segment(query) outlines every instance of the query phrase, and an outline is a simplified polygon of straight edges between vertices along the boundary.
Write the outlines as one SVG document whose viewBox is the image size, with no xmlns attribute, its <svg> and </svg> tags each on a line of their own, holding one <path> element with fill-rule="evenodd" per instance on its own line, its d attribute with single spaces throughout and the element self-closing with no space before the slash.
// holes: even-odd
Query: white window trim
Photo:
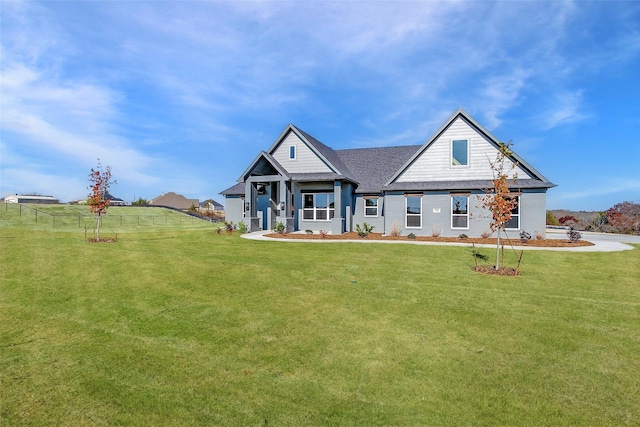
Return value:
<svg viewBox="0 0 640 427">
<path fill-rule="evenodd" d="M 415 194 L 406 194 L 405 197 L 405 228 L 410 229 L 422 229 L 422 218 L 423 208 L 422 203 L 423 199 L 423 195 Z M 420 197 L 420 214 L 410 214 L 407 212 L 408 204 L 408 197 Z M 408 217 L 419 217 L 419 226 L 408 226 Z"/>
<path fill-rule="evenodd" d="M 517 217 L 517 226 L 516 228 L 508 227 L 510 228 L 505 227 L 505 230 L 520 230 L 521 207 L 520 201 L 521 201 L 520 195 L 514 195 L 509 197 L 516 198 L 517 200 L 518 212 L 519 213 L 515 214 L 512 213 L 511 217 L 512 221 L 514 217 Z"/>
<path fill-rule="evenodd" d="M 451 139 L 450 142 L 449 146 L 450 150 L 449 163 L 449 167 L 452 168 L 458 169 L 459 168 L 469 168 L 470 166 L 471 161 L 470 156 L 470 139 L 466 138 L 463 138 L 459 139 Z M 467 164 L 465 165 L 458 165 L 454 164 L 453 159 L 454 159 L 453 154 L 453 145 L 454 141 L 466 141 L 467 143 Z"/>
<path fill-rule="evenodd" d="M 363 199 L 364 211 L 364 217 L 371 217 L 369 218 L 378 217 L 379 215 L 379 201 L 380 203 L 379 197 L 375 196 L 370 196 L 368 197 L 364 197 Z M 365 201 L 375 199 L 376 201 L 376 205 L 375 207 L 371 206 L 368 207 L 366 203 L 368 203 Z M 375 209 L 375 215 L 371 215 L 367 214 L 367 209 Z"/>
<path fill-rule="evenodd" d="M 451 224 L 451 230 L 469 230 L 469 195 L 457 194 L 451 194 L 451 216 L 450 220 Z M 467 200 L 467 214 L 454 214 L 454 197 L 465 197 Z M 466 217 L 466 227 L 454 227 L 454 215 L 457 217 Z"/>
<path fill-rule="evenodd" d="M 331 213 L 333 210 L 335 218 L 335 208 L 331 208 L 329 202 L 327 208 L 316 208 L 316 195 L 323 194 L 327 194 L 334 195 L 334 204 L 335 202 L 335 196 L 333 192 L 323 192 L 319 193 L 302 193 L 302 216 L 301 221 L 328 222 L 332 221 Z M 304 208 L 304 200 L 306 195 L 312 195 L 314 207 L 312 208 Z M 317 211 L 324 211 L 328 214 L 326 219 L 317 219 Z M 313 219 L 305 218 L 304 211 L 308 212 L 313 211 Z"/>
<path fill-rule="evenodd" d="M 289 160 L 296 160 L 297 156 L 297 149 L 296 145 L 289 145 L 289 151 L 288 156 Z M 291 155 L 291 151 L 293 147 L 293 158 Z"/>
</svg>

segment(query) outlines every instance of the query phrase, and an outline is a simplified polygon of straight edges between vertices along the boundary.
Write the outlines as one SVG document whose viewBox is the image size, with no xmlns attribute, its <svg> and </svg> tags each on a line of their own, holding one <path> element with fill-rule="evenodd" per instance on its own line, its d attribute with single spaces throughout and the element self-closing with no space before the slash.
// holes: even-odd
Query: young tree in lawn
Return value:
<svg viewBox="0 0 640 427">
<path fill-rule="evenodd" d="M 505 228 L 511 218 L 512 212 L 517 206 L 517 198 L 510 194 L 510 186 L 516 183 L 517 174 L 513 174 L 511 179 L 508 175 L 515 169 L 516 164 L 508 160 L 513 153 L 510 148 L 511 143 L 500 143 L 495 161 L 489 161 L 490 166 L 493 174 L 492 187 L 487 189 L 485 195 L 481 200 L 481 207 L 490 211 L 491 215 L 490 229 L 497 234 L 496 262 L 495 269 L 500 270 L 500 249 L 501 233 Z"/>
<path fill-rule="evenodd" d="M 110 201 L 107 197 L 109 187 L 117 182 L 112 181 L 112 174 L 110 166 L 103 167 L 99 158 L 97 168 L 91 170 L 89 177 L 90 186 L 88 188 L 91 192 L 88 197 L 88 203 L 90 210 L 96 217 L 96 240 L 100 242 L 100 229 L 102 216 L 106 215 Z"/>
</svg>

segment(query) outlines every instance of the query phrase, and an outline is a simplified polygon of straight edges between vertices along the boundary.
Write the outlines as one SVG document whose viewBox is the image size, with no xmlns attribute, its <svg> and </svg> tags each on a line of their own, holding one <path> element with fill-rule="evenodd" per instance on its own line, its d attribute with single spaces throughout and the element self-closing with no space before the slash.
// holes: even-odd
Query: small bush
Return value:
<svg viewBox="0 0 640 427">
<path fill-rule="evenodd" d="M 435 226 L 432 228 L 432 232 L 431 236 L 435 238 L 440 237 L 440 235 L 441 233 L 439 228 Z"/>
<path fill-rule="evenodd" d="M 542 233 L 538 232 L 536 232 L 535 235 L 535 239 L 539 241 L 541 241 L 545 239 L 544 235 Z"/>
<path fill-rule="evenodd" d="M 459 235 L 458 238 L 461 239 L 468 239 L 468 235 L 467 235 L 463 233 Z"/>
<path fill-rule="evenodd" d="M 574 243 L 580 240 L 582 237 L 581 233 L 575 230 L 571 229 L 568 231 L 567 232 L 567 236 L 570 242 Z"/>
<path fill-rule="evenodd" d="M 395 221 L 394 220 L 392 227 L 390 235 L 393 237 L 399 237 L 401 234 L 401 227 L 399 223 Z"/>
<path fill-rule="evenodd" d="M 360 224 L 356 224 L 356 231 L 359 237 L 363 238 L 364 237 L 365 237 L 373 231 L 374 227 L 374 226 L 364 222 L 361 227 L 361 225 Z"/>
<path fill-rule="evenodd" d="M 529 233 L 524 230 L 523 229 L 520 233 L 520 241 L 523 243 L 527 243 L 532 237 L 530 233 Z"/>
<path fill-rule="evenodd" d="M 319 231 L 319 232 L 321 236 L 322 239 L 323 237 L 323 239 L 327 237 L 328 233 L 328 231 L 322 230 Z"/>
<path fill-rule="evenodd" d="M 414 233 L 410 233 L 407 237 L 409 239 L 416 239 L 416 235 Z"/>
<path fill-rule="evenodd" d="M 481 236 L 484 240 L 485 239 L 489 238 L 491 236 L 492 232 L 489 230 L 487 230 L 485 231 L 481 234 Z"/>
<path fill-rule="evenodd" d="M 306 229 L 305 232 L 307 234 L 313 234 L 313 230 L 309 229 Z"/>
<path fill-rule="evenodd" d="M 236 225 L 231 221 L 226 221 L 224 222 L 227 233 L 231 233 L 236 229 Z"/>
<path fill-rule="evenodd" d="M 241 234 L 244 234 L 248 232 L 248 228 L 247 224 L 243 221 L 239 222 L 237 226 L 238 226 L 238 230 L 239 230 Z"/>
<path fill-rule="evenodd" d="M 286 234 L 286 228 L 283 222 L 279 222 L 275 224 L 274 231 L 279 234 Z"/>
</svg>

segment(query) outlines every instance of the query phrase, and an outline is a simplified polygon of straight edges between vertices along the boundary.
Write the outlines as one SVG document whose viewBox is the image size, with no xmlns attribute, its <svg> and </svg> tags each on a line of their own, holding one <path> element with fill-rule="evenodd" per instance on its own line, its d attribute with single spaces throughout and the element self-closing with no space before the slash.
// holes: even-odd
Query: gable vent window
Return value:
<svg viewBox="0 0 640 427">
<path fill-rule="evenodd" d="M 290 147 L 289 145 L 289 159 L 295 159 L 296 157 L 296 147 L 295 145 L 291 145 Z"/>
<path fill-rule="evenodd" d="M 455 167 L 456 166 L 469 166 L 469 141 L 465 139 L 463 140 L 452 140 L 451 147 L 451 165 Z"/>
</svg>

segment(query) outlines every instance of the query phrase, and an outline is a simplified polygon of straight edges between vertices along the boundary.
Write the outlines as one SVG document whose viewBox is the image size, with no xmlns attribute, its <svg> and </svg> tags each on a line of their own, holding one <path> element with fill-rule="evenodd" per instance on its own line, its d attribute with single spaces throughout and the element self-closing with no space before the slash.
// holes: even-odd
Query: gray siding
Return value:
<svg viewBox="0 0 640 427">
<path fill-rule="evenodd" d="M 283 141 L 275 148 L 271 154 L 277 162 L 285 168 L 288 173 L 319 173 L 334 172 L 294 133 L 290 131 Z M 296 159 L 289 159 L 289 146 L 296 146 Z"/>
<path fill-rule="evenodd" d="M 385 212 L 384 225 L 386 234 L 390 233 L 395 223 L 400 225 L 402 235 L 413 233 L 417 235 L 429 236 L 435 233 L 443 237 L 457 237 L 461 234 L 465 234 L 471 237 L 480 237 L 484 231 L 490 231 L 490 212 L 480 207 L 481 203 L 480 198 L 485 194 L 479 190 L 470 193 L 468 204 L 470 215 L 468 222 L 468 228 L 452 228 L 452 195 L 448 192 L 426 192 L 422 197 L 422 223 L 420 228 L 406 228 L 405 223 L 405 197 L 403 193 L 388 193 L 385 197 Z M 546 195 L 544 191 L 532 191 L 523 193 L 520 197 L 520 228 L 516 230 L 510 230 L 506 233 L 512 238 L 519 238 L 520 230 L 525 230 L 533 236 L 537 233 L 544 235 L 545 229 Z"/>
<path fill-rule="evenodd" d="M 365 204 L 363 195 L 357 195 L 355 198 L 355 208 L 352 221 L 353 225 L 353 232 L 356 228 L 356 223 L 361 225 L 365 222 L 375 227 L 373 232 L 380 233 L 385 233 L 384 208 L 384 197 L 380 196 L 378 199 L 378 217 L 373 217 L 365 216 Z"/>
<path fill-rule="evenodd" d="M 236 224 L 243 220 L 243 212 L 244 206 L 243 199 L 238 196 L 226 196 L 225 201 L 225 217 L 226 221 L 231 221 Z"/>
<path fill-rule="evenodd" d="M 458 117 L 445 132 L 443 132 L 394 182 L 416 182 L 441 181 L 493 179 L 492 171 L 490 167 L 489 161 L 494 161 L 497 150 L 493 145 L 465 121 Z M 451 141 L 457 139 L 469 139 L 469 166 L 451 166 Z M 520 168 L 516 167 L 513 172 L 518 174 L 521 180 L 530 176 Z M 504 163 L 506 171 L 512 163 L 508 161 Z"/>
</svg>

